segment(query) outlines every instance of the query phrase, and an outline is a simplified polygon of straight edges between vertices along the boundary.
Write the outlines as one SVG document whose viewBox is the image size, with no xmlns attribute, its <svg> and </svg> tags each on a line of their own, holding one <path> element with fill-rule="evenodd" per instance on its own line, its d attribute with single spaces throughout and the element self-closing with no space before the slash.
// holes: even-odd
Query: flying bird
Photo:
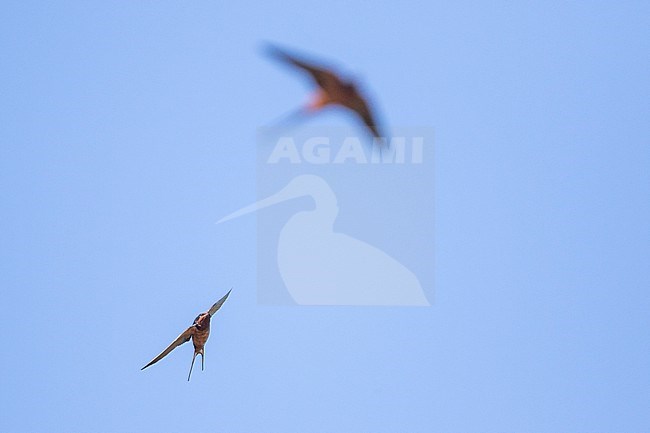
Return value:
<svg viewBox="0 0 650 433">
<path fill-rule="evenodd" d="M 372 113 L 367 99 L 360 93 L 355 83 L 343 77 L 333 70 L 298 58 L 273 45 L 268 45 L 267 50 L 272 57 L 309 74 L 318 87 L 311 102 L 300 110 L 304 113 L 312 113 L 331 105 L 339 105 L 355 112 L 361 119 L 373 137 L 379 138 L 383 137 Z"/>
<path fill-rule="evenodd" d="M 209 336 L 210 330 L 210 321 L 213 315 L 216 313 L 226 300 L 232 289 L 212 306 L 207 312 L 199 314 L 195 319 L 192 325 L 182 333 L 163 351 L 140 370 L 142 370 L 154 364 L 166 356 L 177 347 L 192 339 L 194 347 L 194 353 L 188 377 L 189 382 L 191 375 L 194 362 L 197 355 L 201 354 L 202 371 L 204 368 L 204 347 Z"/>
</svg>

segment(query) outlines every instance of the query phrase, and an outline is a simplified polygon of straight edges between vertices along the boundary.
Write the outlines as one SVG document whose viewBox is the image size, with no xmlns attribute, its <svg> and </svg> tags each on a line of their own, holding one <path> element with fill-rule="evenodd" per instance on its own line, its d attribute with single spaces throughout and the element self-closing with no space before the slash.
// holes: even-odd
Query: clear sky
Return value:
<svg viewBox="0 0 650 433">
<path fill-rule="evenodd" d="M 539 432 L 650 432 L 650 5 L 647 1 L 501 2 L 238 1 L 132 1 L 116 2 L 8 0 L 0 8 L 0 323 L 4 338 L 0 358 L 0 431 L 7 432 Z M 433 283 L 426 283 L 432 307 L 314 307 L 261 305 L 258 301 L 256 215 L 216 226 L 216 220 L 256 200 L 256 131 L 307 99 L 305 83 L 259 54 L 265 40 L 333 61 L 365 81 L 390 128 L 429 127 L 435 131 L 435 162 L 428 191 L 435 188 Z M 206 350 L 206 370 L 185 381 L 192 351 L 189 343 L 145 371 L 139 369 L 233 285 L 233 293 L 216 316 Z M 350 126 L 350 117 L 332 111 L 313 122 Z M 418 236 L 407 219 L 387 221 L 398 235 Z"/>
</svg>

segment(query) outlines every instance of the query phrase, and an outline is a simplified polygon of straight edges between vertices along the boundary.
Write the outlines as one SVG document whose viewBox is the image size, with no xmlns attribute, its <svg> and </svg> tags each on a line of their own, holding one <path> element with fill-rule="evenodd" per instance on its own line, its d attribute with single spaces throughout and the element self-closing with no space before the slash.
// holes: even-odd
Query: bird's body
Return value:
<svg viewBox="0 0 650 433">
<path fill-rule="evenodd" d="M 211 316 L 207 313 L 201 313 L 195 320 L 192 327 L 189 328 L 193 330 L 191 337 L 194 348 L 194 357 L 199 354 L 201 354 L 202 364 L 203 369 L 204 349 L 205 345 L 209 337 L 210 331 L 210 324 Z"/>
<path fill-rule="evenodd" d="M 192 335 L 192 341 L 196 352 L 202 350 L 209 336 L 210 332 L 210 321 L 211 317 L 207 313 L 203 313 L 198 316 L 194 323 L 195 323 L 194 331 Z"/>
<path fill-rule="evenodd" d="M 331 105 L 339 105 L 355 112 L 361 119 L 373 137 L 380 138 L 381 134 L 365 97 L 361 95 L 355 83 L 344 78 L 331 69 L 322 67 L 293 56 L 274 46 L 269 46 L 269 52 L 273 57 L 308 73 L 316 83 L 318 87 L 313 99 L 304 109 L 308 112 L 314 112 Z"/>
<path fill-rule="evenodd" d="M 192 370 L 196 356 L 200 354 L 202 363 L 202 371 L 204 367 L 204 348 L 210 333 L 210 326 L 211 318 L 226 300 L 230 293 L 230 291 L 212 306 L 207 312 L 199 314 L 194 321 L 192 325 L 174 340 L 167 348 L 141 369 L 142 370 L 154 364 L 169 354 L 172 350 L 190 340 L 192 340 L 194 348 L 194 353 L 188 377 L 189 382 Z"/>
</svg>

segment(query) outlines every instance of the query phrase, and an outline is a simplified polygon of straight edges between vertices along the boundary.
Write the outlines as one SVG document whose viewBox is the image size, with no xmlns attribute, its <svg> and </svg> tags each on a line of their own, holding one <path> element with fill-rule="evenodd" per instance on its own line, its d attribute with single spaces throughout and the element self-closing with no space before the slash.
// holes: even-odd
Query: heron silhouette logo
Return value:
<svg viewBox="0 0 650 433">
<path fill-rule="evenodd" d="M 260 131 L 261 139 L 258 145 L 258 192 L 256 201 L 222 218 L 217 223 L 238 224 L 231 220 L 255 213 L 257 221 L 257 260 L 258 302 L 265 304 L 410 306 L 428 306 L 432 298 L 433 282 L 433 174 L 429 131 L 401 131 L 399 137 L 405 137 L 402 155 L 408 155 L 399 163 L 370 164 L 361 157 L 348 158 L 342 163 L 336 163 L 336 156 L 344 153 L 354 133 L 348 128 L 303 128 L 290 134 L 286 129 Z M 278 151 L 278 142 L 287 140 L 289 135 L 298 155 L 309 155 L 315 142 L 323 143 L 326 136 L 332 163 L 311 162 L 308 156 L 299 165 L 291 158 L 272 158 Z M 370 150 L 371 142 L 360 140 Z"/>
<path fill-rule="evenodd" d="M 300 175 L 291 180 L 283 189 L 271 196 L 222 218 L 219 223 L 295 198 L 307 195 L 312 197 L 315 202 L 315 210 L 298 212 L 289 219 L 281 230 L 277 250 L 277 262 L 280 273 L 288 291 L 296 303 L 303 305 L 429 305 L 416 276 L 403 265 L 378 248 L 347 235 L 333 231 L 333 225 L 338 213 L 337 197 L 324 179 L 315 175 Z"/>
<path fill-rule="evenodd" d="M 292 216 L 281 229 L 277 249 L 277 262 L 280 274 L 288 291 L 295 302 L 302 305 L 429 305 L 417 277 L 402 264 L 380 249 L 346 234 L 334 232 L 333 226 L 338 213 L 337 197 L 324 178 L 314 175 L 301 175 L 294 178 L 282 189 L 273 195 L 241 209 L 221 219 L 219 223 L 301 196 L 311 196 L 316 204 L 313 210 L 299 212 Z"/>
</svg>

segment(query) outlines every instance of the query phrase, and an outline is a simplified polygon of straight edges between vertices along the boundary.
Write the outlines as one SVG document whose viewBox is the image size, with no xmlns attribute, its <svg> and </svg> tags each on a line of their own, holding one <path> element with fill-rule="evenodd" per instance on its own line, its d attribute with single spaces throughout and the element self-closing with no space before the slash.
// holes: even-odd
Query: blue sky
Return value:
<svg viewBox="0 0 650 433">
<path fill-rule="evenodd" d="M 65 2 L 5 1 L 0 11 L 0 120 L 0 250 L 1 324 L 5 337 L 0 359 L 0 430 L 15 432 L 164 431 L 225 432 L 644 432 L 650 430 L 650 314 L 650 79 L 650 5 L 646 2 L 399 2 L 384 4 L 357 1 L 289 2 Z M 306 99 L 306 85 L 259 54 L 263 41 L 271 41 L 336 62 L 365 81 L 389 126 L 435 129 L 435 231 L 435 296 L 429 308 L 260 306 L 256 298 L 256 217 L 242 218 L 236 224 L 214 225 L 219 218 L 256 200 L 256 131 Z M 185 381 L 192 350 L 187 344 L 145 372 L 139 369 L 232 286 L 233 292 L 214 320 L 203 372 L 195 369 L 191 383 Z M 317 123 L 348 126 L 351 118 L 332 111 L 313 120 Z M 394 221 L 395 230 L 411 231 L 408 221 Z"/>
</svg>

